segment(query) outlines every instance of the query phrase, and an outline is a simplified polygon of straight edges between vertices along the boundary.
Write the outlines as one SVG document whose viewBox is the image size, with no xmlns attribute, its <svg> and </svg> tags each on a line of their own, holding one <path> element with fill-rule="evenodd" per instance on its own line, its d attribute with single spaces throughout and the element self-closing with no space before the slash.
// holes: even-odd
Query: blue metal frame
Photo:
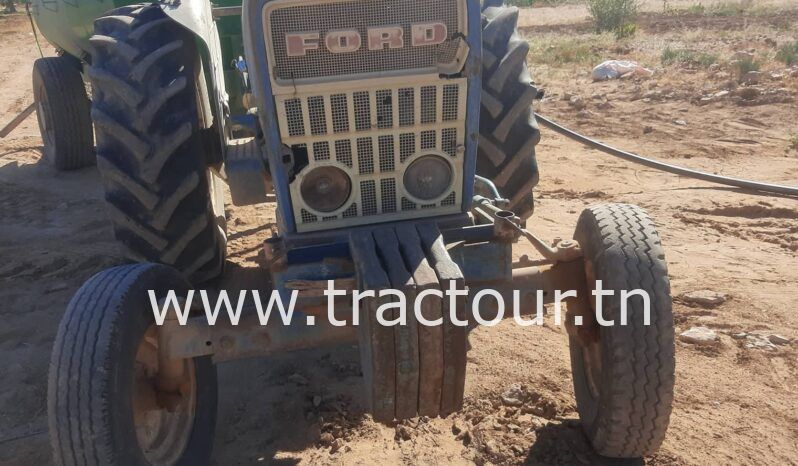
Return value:
<svg viewBox="0 0 798 466">
<path fill-rule="evenodd" d="M 297 233 L 289 187 L 289 174 L 282 160 L 285 150 L 281 142 L 276 110 L 276 105 L 268 73 L 270 69 L 264 40 L 266 36 L 263 28 L 262 11 L 268 0 L 244 0 L 242 18 L 247 54 L 247 62 L 253 94 L 258 104 L 260 122 L 265 141 L 265 149 L 277 199 L 278 227 L 281 234 L 293 235 Z M 463 74 L 468 80 L 468 90 L 466 114 L 466 129 L 462 200 L 462 212 L 468 212 L 472 203 L 479 131 L 479 117 L 481 101 L 481 63 L 482 59 L 481 20 L 481 6 L 479 0 L 466 0 L 468 32 L 466 40 L 470 49 Z"/>
<path fill-rule="evenodd" d="M 276 110 L 276 106 L 268 73 L 270 68 L 264 39 L 267 37 L 263 28 L 263 8 L 268 0 L 244 0 L 242 8 L 242 18 L 247 54 L 247 62 L 253 94 L 258 104 L 260 122 L 265 141 L 265 148 L 277 201 L 277 208 L 278 212 L 277 221 L 280 232 L 295 233 L 296 227 L 289 187 L 289 175 L 282 160 L 284 149 L 281 141 Z"/>
<path fill-rule="evenodd" d="M 465 67 L 464 73 L 468 80 L 467 112 L 466 129 L 466 150 L 464 164 L 462 200 L 462 211 L 466 212 L 470 210 L 473 196 L 476 165 L 477 150 L 479 138 L 479 126 L 482 84 L 482 31 L 481 8 L 480 0 L 467 0 L 468 16 L 467 14 L 468 30 L 467 41 L 470 51 Z"/>
</svg>

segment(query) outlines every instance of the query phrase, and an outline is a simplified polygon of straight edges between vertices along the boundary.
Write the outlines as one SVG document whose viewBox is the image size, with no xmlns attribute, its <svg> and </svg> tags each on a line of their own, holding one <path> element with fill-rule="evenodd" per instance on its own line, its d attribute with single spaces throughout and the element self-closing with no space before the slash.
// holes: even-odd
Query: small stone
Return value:
<svg viewBox="0 0 798 466">
<path fill-rule="evenodd" d="M 343 439 L 339 438 L 333 441 L 330 446 L 330 453 L 333 454 L 340 450 L 344 446 L 344 442 Z"/>
<path fill-rule="evenodd" d="M 568 101 L 570 106 L 578 110 L 583 110 L 586 106 L 586 104 L 582 98 L 582 97 L 574 95 L 570 97 L 569 101 Z"/>
<path fill-rule="evenodd" d="M 714 94 L 713 97 L 716 99 L 718 99 L 726 97 L 730 95 L 730 91 L 726 90 L 722 90 Z"/>
<path fill-rule="evenodd" d="M 462 425 L 455 418 L 452 423 L 452 433 L 456 436 L 461 433 L 464 429 Z"/>
<path fill-rule="evenodd" d="M 708 71 L 711 72 L 715 72 L 719 71 L 720 67 L 721 66 L 717 63 L 713 63 L 708 67 Z"/>
<path fill-rule="evenodd" d="M 682 126 L 686 126 L 687 124 L 688 123 L 684 120 L 678 119 L 673 121 L 674 124 Z"/>
<path fill-rule="evenodd" d="M 747 335 L 746 340 L 744 346 L 747 349 L 754 349 L 768 351 L 776 351 L 777 349 L 775 345 L 770 341 L 768 337 L 760 334 L 751 333 Z"/>
<path fill-rule="evenodd" d="M 762 73 L 758 71 L 748 71 L 741 77 L 740 81 L 747 84 L 755 84 L 759 83 L 762 79 Z"/>
<path fill-rule="evenodd" d="M 331 445 L 335 440 L 334 436 L 330 433 L 329 432 L 325 432 L 321 434 L 320 439 L 321 444 L 326 445 Z"/>
<path fill-rule="evenodd" d="M 791 340 L 783 336 L 776 334 L 772 334 L 768 336 L 768 340 L 772 343 L 776 345 L 785 345 L 790 344 Z"/>
<path fill-rule="evenodd" d="M 470 444 L 472 440 L 470 431 L 466 430 L 465 430 L 456 436 L 456 440 L 460 441 L 466 446 L 470 445 Z"/>
<path fill-rule="evenodd" d="M 735 95 L 745 100 L 753 100 L 760 96 L 761 92 L 759 88 L 753 87 L 743 87 L 735 90 Z"/>
<path fill-rule="evenodd" d="M 790 77 L 794 78 L 798 78 L 798 69 L 797 69 L 790 71 Z"/>
<path fill-rule="evenodd" d="M 735 333 L 731 334 L 731 338 L 736 340 L 740 340 L 747 339 L 745 338 L 749 335 L 745 332 L 741 332 L 739 333 Z"/>
<path fill-rule="evenodd" d="M 653 127 L 649 126 L 644 126 L 643 130 L 643 134 L 649 134 L 653 132 Z"/>
<path fill-rule="evenodd" d="M 727 299 L 726 295 L 710 290 L 697 290 L 681 294 L 679 297 L 684 303 L 696 305 L 709 308 L 715 307 L 725 302 Z"/>
<path fill-rule="evenodd" d="M 706 327 L 694 327 L 680 334 L 680 340 L 684 342 L 699 345 L 713 346 L 719 344 L 718 336 L 716 332 Z"/>
<path fill-rule="evenodd" d="M 540 429 L 544 427 L 548 424 L 548 422 L 545 418 L 537 417 L 533 417 L 530 421 L 531 426 L 530 429 L 532 430 L 536 430 Z"/>
<path fill-rule="evenodd" d="M 316 407 L 320 406 L 320 405 L 322 401 L 322 397 L 319 395 L 315 395 L 313 398 L 313 405 Z"/>
<path fill-rule="evenodd" d="M 513 384 L 500 396 L 504 405 L 509 406 L 517 407 L 523 405 L 523 400 L 524 394 L 523 390 L 519 384 Z"/>
<path fill-rule="evenodd" d="M 573 96 L 574 95 L 568 92 L 564 92 L 561 99 L 564 101 L 570 101 L 570 100 Z"/>
<path fill-rule="evenodd" d="M 412 437 L 412 433 L 410 429 L 406 426 L 402 425 L 398 425 L 395 430 L 395 440 L 410 440 Z"/>
<path fill-rule="evenodd" d="M 295 373 L 288 377 L 288 381 L 297 385 L 307 385 L 309 382 L 307 378 L 298 373 Z"/>
<path fill-rule="evenodd" d="M 485 452 L 490 455 L 495 455 L 500 452 L 496 444 L 493 440 L 489 440 L 484 444 L 485 450 Z"/>
</svg>

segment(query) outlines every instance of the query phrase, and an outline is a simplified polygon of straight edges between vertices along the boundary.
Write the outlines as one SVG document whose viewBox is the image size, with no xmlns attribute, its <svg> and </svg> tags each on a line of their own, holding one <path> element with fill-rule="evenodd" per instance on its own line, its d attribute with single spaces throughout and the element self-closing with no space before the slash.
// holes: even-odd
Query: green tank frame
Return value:
<svg viewBox="0 0 798 466">
<path fill-rule="evenodd" d="M 74 0 L 31 0 L 30 9 L 35 22 L 42 35 L 56 48 L 86 63 L 90 62 L 90 51 L 89 38 L 93 32 L 93 21 L 112 9 L 142 2 L 140 1 Z M 242 98 L 244 93 L 243 84 L 234 63 L 244 52 L 241 21 L 239 15 L 216 17 L 222 53 L 225 86 L 230 98 L 229 102 L 231 114 L 238 115 L 245 113 Z M 239 0 L 214 0 L 214 7 L 240 7 L 243 3 Z"/>
</svg>

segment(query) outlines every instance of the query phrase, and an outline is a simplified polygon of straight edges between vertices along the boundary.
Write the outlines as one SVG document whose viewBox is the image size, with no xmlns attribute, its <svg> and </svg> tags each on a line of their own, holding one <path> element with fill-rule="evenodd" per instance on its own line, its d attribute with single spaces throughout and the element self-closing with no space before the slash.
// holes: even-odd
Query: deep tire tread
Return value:
<svg viewBox="0 0 798 466">
<path fill-rule="evenodd" d="M 675 379 L 675 358 L 674 329 L 669 281 L 660 238 L 651 220 L 645 211 L 636 206 L 624 204 L 608 204 L 590 207 L 583 212 L 579 220 L 575 237 L 593 264 L 596 278 L 603 280 L 605 289 L 624 290 L 642 289 L 648 292 L 651 302 L 651 326 L 644 325 L 642 318 L 636 318 L 630 312 L 629 325 L 602 328 L 602 345 L 609 362 L 600 390 L 604 392 L 595 419 L 585 419 L 594 401 L 580 395 L 580 389 L 576 386 L 577 402 L 588 436 L 597 452 L 605 456 L 625 458 L 638 458 L 655 452 L 663 442 L 668 425 L 673 399 L 673 390 Z M 584 370 L 576 343 L 572 340 L 572 362 L 574 372 Z M 619 301 L 612 296 L 609 301 L 610 318 L 618 318 Z"/>
<path fill-rule="evenodd" d="M 531 105 L 539 93 L 532 83 L 526 64 L 529 45 L 517 34 L 518 8 L 505 6 L 502 1 L 483 1 L 483 72 L 482 111 L 480 119 L 480 136 L 477 163 L 477 174 L 493 180 L 502 195 L 510 200 L 509 209 L 524 220 L 533 214 L 534 206 L 532 188 L 537 184 L 539 177 L 534 147 L 541 138 Z"/>
<path fill-rule="evenodd" d="M 207 170 L 199 136 L 200 118 L 196 95 L 195 67 L 198 54 L 190 34 L 164 15 L 158 5 L 134 5 L 116 9 L 95 21 L 95 35 L 90 39 L 95 48 L 90 74 L 96 95 L 92 113 L 97 129 L 99 169 L 106 188 L 106 199 L 117 236 L 131 259 L 158 262 L 176 267 L 196 283 L 217 277 L 224 262 L 224 238 L 217 227 L 211 201 Z"/>
<path fill-rule="evenodd" d="M 39 118 L 48 118 L 52 127 L 52 146 L 45 147 L 44 152 L 57 170 L 75 170 L 95 164 L 94 138 L 90 113 L 90 103 L 80 71 L 80 61 L 67 55 L 37 59 L 34 64 L 33 77 L 34 96 L 38 102 L 46 98 L 46 109 L 47 117 L 40 115 Z"/>
<path fill-rule="evenodd" d="M 135 453 L 135 436 L 131 445 L 126 440 L 132 431 L 132 426 L 121 427 L 115 414 L 121 409 L 117 384 L 120 369 L 117 365 L 125 362 L 125 354 L 136 349 L 125 336 L 132 313 L 143 313 L 134 320 L 147 319 L 147 309 L 140 309 L 141 297 L 147 290 L 161 286 L 178 291 L 189 284 L 183 279 L 177 277 L 177 272 L 156 264 L 131 264 L 112 268 L 96 274 L 85 283 L 71 300 L 60 324 L 50 361 L 48 380 L 48 397 L 49 427 L 54 464 L 64 466 L 141 464 L 140 459 Z M 213 434 L 216 411 L 216 381 L 215 370 L 206 357 L 197 361 L 198 383 L 208 384 L 209 395 L 203 396 L 196 407 L 204 412 L 197 420 L 194 428 L 202 431 L 197 437 L 206 437 L 188 455 L 198 451 L 200 457 L 209 455 L 210 447 L 207 436 Z M 120 449 L 120 438 L 125 447 Z"/>
</svg>

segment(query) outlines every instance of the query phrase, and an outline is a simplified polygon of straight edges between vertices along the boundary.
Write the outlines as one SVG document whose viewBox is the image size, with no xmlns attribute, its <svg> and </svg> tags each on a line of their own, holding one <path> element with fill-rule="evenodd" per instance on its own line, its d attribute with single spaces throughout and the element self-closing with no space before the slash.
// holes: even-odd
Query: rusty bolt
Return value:
<svg viewBox="0 0 798 466">
<path fill-rule="evenodd" d="M 223 350 L 231 350 L 234 346 L 234 341 L 232 337 L 225 335 L 220 338 L 220 346 L 221 346 Z"/>
</svg>

